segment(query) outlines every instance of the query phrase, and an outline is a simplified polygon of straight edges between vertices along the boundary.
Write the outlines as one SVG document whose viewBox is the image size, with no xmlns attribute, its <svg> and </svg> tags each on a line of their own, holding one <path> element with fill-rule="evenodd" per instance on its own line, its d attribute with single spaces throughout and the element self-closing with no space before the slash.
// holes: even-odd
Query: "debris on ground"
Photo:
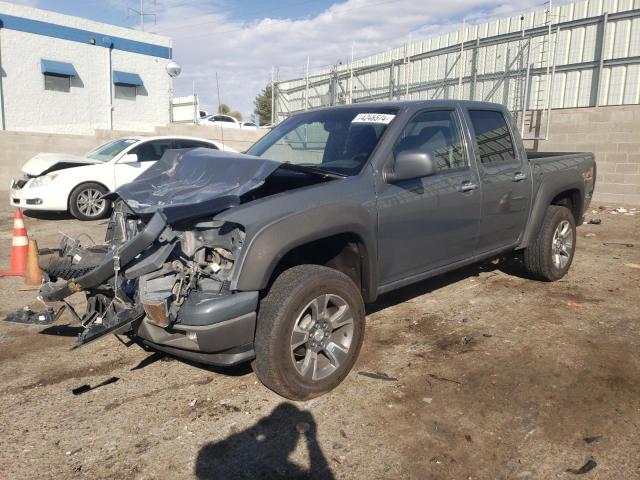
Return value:
<svg viewBox="0 0 640 480">
<path fill-rule="evenodd" d="M 587 238 L 591 237 L 595 237 L 597 235 L 594 233 L 586 233 L 585 236 Z"/>
<path fill-rule="evenodd" d="M 27 306 L 12 313 L 8 314 L 4 320 L 8 322 L 23 324 L 48 325 L 52 323 L 60 316 L 51 308 L 39 311 L 34 311 Z"/>
<path fill-rule="evenodd" d="M 566 472 L 569 473 L 577 475 L 582 475 L 587 473 L 592 470 L 597 466 L 597 462 L 593 459 L 589 459 L 583 466 L 578 469 L 567 469 Z"/>
<path fill-rule="evenodd" d="M 393 381 L 397 381 L 398 379 L 381 372 L 367 372 L 362 371 L 358 372 L 359 375 L 374 379 L 380 380 Z"/>
<path fill-rule="evenodd" d="M 640 269 L 640 264 L 630 263 L 626 263 L 625 266 L 636 269 Z"/>
<path fill-rule="evenodd" d="M 583 440 L 585 443 L 590 444 L 598 442 L 601 438 L 601 436 L 586 436 L 588 437 L 584 437 Z"/>
<path fill-rule="evenodd" d="M 596 225 L 600 225 L 602 222 L 603 221 L 599 218 L 593 218 L 588 221 L 588 224 Z"/>
<path fill-rule="evenodd" d="M 582 304 L 578 302 L 574 301 L 567 301 L 567 306 L 574 307 L 582 307 Z"/>
<path fill-rule="evenodd" d="M 116 382 L 119 380 L 119 377 L 110 377 L 110 378 L 92 387 L 87 384 L 83 385 L 72 390 L 73 395 L 79 395 L 96 389 Z"/>
<path fill-rule="evenodd" d="M 429 373 L 428 376 L 436 380 L 453 383 L 460 385 L 463 385 L 463 383 L 456 380 L 451 379 L 439 376 L 439 375 Z"/>
<path fill-rule="evenodd" d="M 624 246 L 628 248 L 633 248 L 635 245 L 633 243 L 619 242 L 604 242 L 603 245 L 606 246 L 615 245 L 619 245 Z"/>
</svg>

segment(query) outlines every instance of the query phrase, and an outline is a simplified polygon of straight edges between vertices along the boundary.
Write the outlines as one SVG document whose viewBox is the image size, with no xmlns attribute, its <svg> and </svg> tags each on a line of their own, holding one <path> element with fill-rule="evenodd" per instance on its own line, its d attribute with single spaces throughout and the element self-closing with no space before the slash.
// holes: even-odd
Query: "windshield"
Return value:
<svg viewBox="0 0 640 480">
<path fill-rule="evenodd" d="M 86 157 L 104 162 L 108 162 L 125 149 L 139 141 L 135 139 L 118 139 L 102 145 L 91 151 L 86 154 Z"/>
<path fill-rule="evenodd" d="M 397 108 L 385 107 L 359 106 L 313 111 L 292 116 L 280 124 L 256 143 L 245 153 L 277 161 L 310 167 L 341 175 L 356 175 L 366 163 L 385 130 L 397 112 Z"/>
</svg>

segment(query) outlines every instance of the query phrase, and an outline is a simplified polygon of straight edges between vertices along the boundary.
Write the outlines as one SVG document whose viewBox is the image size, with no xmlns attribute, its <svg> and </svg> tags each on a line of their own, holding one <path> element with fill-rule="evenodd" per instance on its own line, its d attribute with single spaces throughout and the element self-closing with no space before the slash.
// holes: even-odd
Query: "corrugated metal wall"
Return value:
<svg viewBox="0 0 640 480">
<path fill-rule="evenodd" d="M 311 73 L 309 77 L 276 82 L 275 116 L 278 121 L 297 111 L 334 104 L 393 99 L 427 99 L 460 98 L 504 103 L 515 112 L 548 108 L 547 98 L 552 108 L 563 108 L 640 103 L 640 0 L 590 0 L 551 8 L 551 12 L 543 10 L 472 26 L 433 38 L 412 42 L 404 46 L 346 64 Z"/>
</svg>

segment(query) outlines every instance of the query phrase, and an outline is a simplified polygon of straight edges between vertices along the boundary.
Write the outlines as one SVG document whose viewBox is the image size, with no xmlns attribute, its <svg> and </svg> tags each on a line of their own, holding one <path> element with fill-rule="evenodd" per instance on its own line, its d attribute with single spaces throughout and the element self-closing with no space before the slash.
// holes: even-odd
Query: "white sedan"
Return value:
<svg viewBox="0 0 640 480">
<path fill-rule="evenodd" d="M 240 128 L 241 126 L 240 122 L 235 118 L 229 115 L 219 114 L 210 115 L 200 119 L 198 123 L 204 126 L 217 126 L 227 128 Z"/>
<path fill-rule="evenodd" d="M 199 138 L 173 136 L 151 137 L 140 137 L 132 136 L 111 141 L 91 151 L 83 156 L 49 153 L 40 153 L 28 161 L 22 168 L 22 176 L 12 181 L 10 195 L 10 204 L 15 207 L 32 210 L 59 211 L 68 211 L 76 218 L 82 220 L 94 220 L 108 216 L 110 209 L 110 201 L 103 198 L 103 195 L 134 179 L 161 158 L 167 149 L 206 148 L 234 152 L 236 151 L 218 142 Z"/>
</svg>

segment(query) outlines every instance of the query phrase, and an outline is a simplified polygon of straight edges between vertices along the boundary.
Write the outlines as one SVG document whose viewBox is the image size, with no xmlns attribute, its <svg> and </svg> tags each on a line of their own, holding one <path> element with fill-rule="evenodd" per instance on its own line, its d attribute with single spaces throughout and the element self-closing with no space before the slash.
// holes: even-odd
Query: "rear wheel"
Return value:
<svg viewBox="0 0 640 480">
<path fill-rule="evenodd" d="M 279 276 L 261 303 L 256 333 L 254 370 L 262 382 L 273 391 L 289 399 L 304 400 L 318 396 L 336 387 L 347 375 L 355 363 L 363 341 L 365 318 L 363 299 L 358 288 L 347 276 L 333 269 L 315 265 L 301 265 L 287 270 Z"/>
<path fill-rule="evenodd" d="M 91 182 L 80 185 L 74 189 L 70 196 L 69 203 L 69 210 L 74 217 L 80 220 L 94 220 L 104 218 L 108 215 L 111 207 L 111 201 L 102 197 L 108 192 L 106 188 L 99 184 Z"/>
<path fill-rule="evenodd" d="M 524 252 L 524 264 L 527 272 L 535 278 L 547 281 L 554 281 L 564 277 L 571 265 L 574 256 L 576 240 L 576 229 L 574 217 L 568 208 L 562 206 L 550 205 L 548 209 L 539 232 L 533 242 Z"/>
</svg>

